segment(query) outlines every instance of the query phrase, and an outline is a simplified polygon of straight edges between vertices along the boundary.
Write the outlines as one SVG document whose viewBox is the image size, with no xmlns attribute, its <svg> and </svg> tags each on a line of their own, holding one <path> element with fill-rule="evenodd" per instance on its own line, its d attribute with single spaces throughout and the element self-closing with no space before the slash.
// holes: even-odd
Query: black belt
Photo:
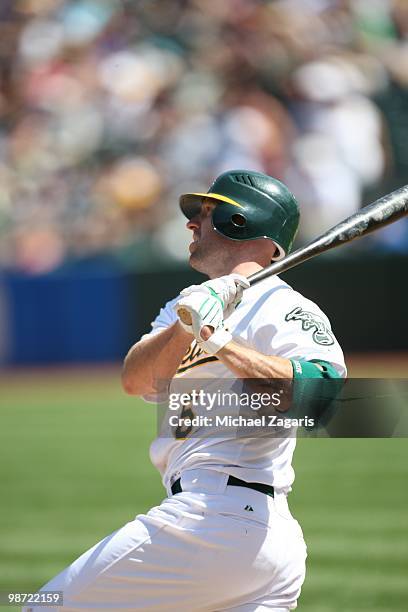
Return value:
<svg viewBox="0 0 408 612">
<path fill-rule="evenodd" d="M 272 485 L 268 485 L 260 483 L 247 482 L 230 475 L 228 478 L 227 485 L 243 487 L 249 488 L 263 493 L 272 497 L 274 497 L 274 488 Z M 171 491 L 173 495 L 175 495 L 182 492 L 181 482 L 179 477 L 171 486 Z"/>
</svg>

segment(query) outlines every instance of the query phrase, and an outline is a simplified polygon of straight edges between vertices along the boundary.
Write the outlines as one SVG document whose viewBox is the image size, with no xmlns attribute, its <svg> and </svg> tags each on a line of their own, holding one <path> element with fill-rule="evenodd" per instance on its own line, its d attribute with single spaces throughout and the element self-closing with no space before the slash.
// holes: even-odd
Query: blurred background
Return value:
<svg viewBox="0 0 408 612">
<path fill-rule="evenodd" d="M 408 4 L 403 0 L 209 0 L 205 3 L 194 0 L 77 0 L 2 0 L 0 16 L 0 364 L 23 364 L 119 360 L 129 343 L 146 329 L 157 307 L 191 280 L 184 275 L 189 236 L 177 204 L 180 192 L 206 190 L 219 173 L 230 168 L 250 168 L 268 173 L 286 182 L 301 202 L 302 218 L 298 247 L 379 196 L 408 182 Z M 364 317 L 359 338 L 349 332 L 352 308 L 346 314 L 338 296 L 360 291 L 363 309 L 369 296 L 383 312 L 391 289 L 391 304 L 404 302 L 398 281 L 405 270 L 408 254 L 408 222 L 407 218 L 287 277 L 326 306 L 347 349 L 405 349 L 408 332 L 403 309 L 394 314 L 396 334 L 372 338 L 372 319 Z M 166 289 L 151 292 L 148 279 L 155 272 L 155 288 L 171 273 L 175 273 Z"/>
<path fill-rule="evenodd" d="M 408 182 L 408 2 L 404 0 L 117 0 L 1 0 L 0 9 L 0 433 L 1 464 L 0 588 L 36 588 L 98 538 L 159 500 L 163 492 L 147 458 L 149 440 L 154 434 L 154 417 L 142 402 L 121 396 L 118 365 L 131 344 L 145 331 L 163 302 L 199 278 L 185 263 L 189 236 L 177 204 L 180 192 L 207 190 L 214 177 L 229 168 L 262 170 L 286 182 L 300 201 L 302 217 L 297 247 L 377 198 Z M 310 540 L 311 572 L 300 611 L 405 611 L 408 540 L 406 517 L 407 441 L 301 441 L 296 461 L 300 477 L 294 495 L 295 508 Z M 408 218 L 285 274 L 284 278 L 325 309 L 348 358 L 351 376 L 406 377 L 408 369 L 407 269 L 408 259 Z"/>
</svg>

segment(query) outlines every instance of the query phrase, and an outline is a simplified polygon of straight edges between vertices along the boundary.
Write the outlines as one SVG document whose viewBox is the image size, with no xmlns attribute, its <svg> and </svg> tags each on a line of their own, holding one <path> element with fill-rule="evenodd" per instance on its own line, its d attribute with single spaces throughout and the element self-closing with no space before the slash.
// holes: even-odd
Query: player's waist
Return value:
<svg viewBox="0 0 408 612">
<path fill-rule="evenodd" d="M 251 489 L 269 496 L 273 498 L 274 496 L 274 486 L 265 484 L 253 482 L 247 482 L 237 478 L 231 475 L 225 474 L 223 480 L 225 480 L 225 475 L 227 477 L 225 485 L 230 486 L 241 487 Z M 183 492 L 181 481 L 181 477 L 174 481 L 170 488 L 173 495 Z"/>
<path fill-rule="evenodd" d="M 170 479 L 168 487 L 168 494 L 175 495 L 178 493 L 186 491 L 207 493 L 212 494 L 223 494 L 226 488 L 231 486 L 251 489 L 258 492 L 271 497 L 275 496 L 275 490 L 272 485 L 256 482 L 248 482 L 234 476 L 223 471 L 219 471 L 211 469 L 193 468 L 174 474 Z"/>
<path fill-rule="evenodd" d="M 168 493 L 169 497 L 182 493 L 196 493 L 207 494 L 212 497 L 221 495 L 225 498 L 230 498 L 230 502 L 234 503 L 238 502 L 245 510 L 248 506 L 247 512 L 266 512 L 264 519 L 268 521 L 269 512 L 272 508 L 287 517 L 291 517 L 288 507 L 286 494 L 270 485 L 244 481 L 224 472 L 208 469 L 197 468 L 183 471 L 179 474 L 175 474 L 168 486 Z M 218 496 L 214 498 L 220 500 Z"/>
</svg>

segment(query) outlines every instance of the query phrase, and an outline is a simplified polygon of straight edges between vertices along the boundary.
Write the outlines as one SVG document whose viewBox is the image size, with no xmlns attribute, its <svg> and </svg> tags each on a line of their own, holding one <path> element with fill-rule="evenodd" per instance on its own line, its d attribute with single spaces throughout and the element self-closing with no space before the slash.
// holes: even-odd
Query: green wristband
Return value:
<svg viewBox="0 0 408 612">
<path fill-rule="evenodd" d="M 341 378 L 334 366 L 330 363 L 325 361 L 316 359 L 311 361 L 290 359 L 293 369 L 293 375 L 295 379 L 302 379 L 319 378 L 324 379 Z"/>
<path fill-rule="evenodd" d="M 341 391 L 345 382 L 336 369 L 331 363 L 321 360 L 299 360 L 291 359 L 293 370 L 293 390 L 291 411 L 298 415 L 302 416 L 306 415 L 314 420 L 314 426 L 305 428 L 309 430 L 328 423 L 333 415 L 329 408 L 333 408 L 333 402 Z"/>
</svg>

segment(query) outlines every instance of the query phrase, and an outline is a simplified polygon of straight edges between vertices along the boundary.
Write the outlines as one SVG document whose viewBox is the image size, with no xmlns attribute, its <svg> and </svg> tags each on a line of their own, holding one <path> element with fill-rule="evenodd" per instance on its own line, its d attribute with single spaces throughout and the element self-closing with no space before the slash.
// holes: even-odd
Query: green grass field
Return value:
<svg viewBox="0 0 408 612">
<path fill-rule="evenodd" d="M 148 448 L 156 427 L 154 409 L 121 393 L 118 371 L 111 370 L 4 374 L 0 379 L 0 458 L 0 591 L 29 591 L 41 585 L 99 539 L 158 502 L 165 496 L 159 478 L 148 460 Z M 309 549 L 308 574 L 298 609 L 303 612 L 402 612 L 407 610 L 408 590 L 408 439 L 365 440 L 301 439 L 295 454 L 296 483 L 290 498 L 292 511 L 302 524 Z M 358 373 L 364 374 L 365 361 L 356 361 Z M 396 366 L 395 376 L 402 375 Z"/>
</svg>

